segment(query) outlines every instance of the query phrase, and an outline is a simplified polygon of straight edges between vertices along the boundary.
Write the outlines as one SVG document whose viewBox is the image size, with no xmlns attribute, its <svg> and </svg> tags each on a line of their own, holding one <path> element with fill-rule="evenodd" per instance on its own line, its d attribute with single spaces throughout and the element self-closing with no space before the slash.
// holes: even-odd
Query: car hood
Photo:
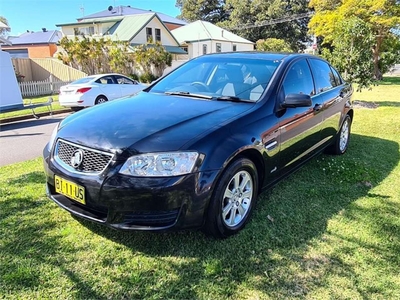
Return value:
<svg viewBox="0 0 400 300">
<path fill-rule="evenodd" d="M 231 121 L 254 106 L 254 103 L 243 103 L 223 101 L 208 100 L 178 96 L 141 92 L 134 97 L 119 99 L 90 108 L 85 109 L 68 117 L 61 122 L 58 137 L 89 147 L 115 152 L 121 152 L 128 149 L 133 153 L 159 151 L 170 151 L 177 150 L 192 140 Z"/>
</svg>

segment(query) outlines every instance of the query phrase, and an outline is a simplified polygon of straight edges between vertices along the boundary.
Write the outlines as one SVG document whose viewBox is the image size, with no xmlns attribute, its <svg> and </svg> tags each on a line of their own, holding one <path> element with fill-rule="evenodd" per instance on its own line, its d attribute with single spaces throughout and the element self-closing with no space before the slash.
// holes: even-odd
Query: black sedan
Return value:
<svg viewBox="0 0 400 300">
<path fill-rule="evenodd" d="M 242 53 L 237 52 L 205 55 L 188 62 L 151 85 L 135 96 L 121 99 L 75 113 L 59 123 L 43 152 L 48 197 L 74 215 L 119 229 L 161 231 L 202 227 L 206 233 L 223 238 L 236 233 L 243 228 L 250 217 L 260 192 L 276 183 L 315 155 L 326 149 L 335 154 L 343 154 L 348 146 L 353 113 L 351 102 L 352 89 L 332 66 L 322 59 L 315 56 L 300 54 L 280 54 L 249 52 Z"/>
</svg>

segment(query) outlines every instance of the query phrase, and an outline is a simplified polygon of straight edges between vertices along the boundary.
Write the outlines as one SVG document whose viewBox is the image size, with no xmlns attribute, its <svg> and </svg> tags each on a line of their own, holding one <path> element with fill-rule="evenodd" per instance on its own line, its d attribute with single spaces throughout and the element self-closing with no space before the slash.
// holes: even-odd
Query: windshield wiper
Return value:
<svg viewBox="0 0 400 300">
<path fill-rule="evenodd" d="M 174 95 L 190 97 L 196 98 L 209 99 L 209 100 L 213 98 L 214 97 L 200 94 L 195 94 L 185 91 L 168 91 L 164 93 L 168 95 Z"/>
<path fill-rule="evenodd" d="M 248 101 L 235 96 L 219 96 L 221 97 L 217 97 L 216 100 L 220 101 L 224 101 L 241 102 L 251 102 L 253 101 Z"/>
</svg>

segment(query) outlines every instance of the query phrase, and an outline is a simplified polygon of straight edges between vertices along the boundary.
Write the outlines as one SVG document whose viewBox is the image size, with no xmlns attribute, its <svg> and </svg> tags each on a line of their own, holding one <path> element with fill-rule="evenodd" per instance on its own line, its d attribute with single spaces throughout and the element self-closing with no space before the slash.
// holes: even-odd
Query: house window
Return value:
<svg viewBox="0 0 400 300">
<path fill-rule="evenodd" d="M 188 47 L 186 46 L 180 48 L 185 51 L 187 54 L 188 52 Z"/>
<path fill-rule="evenodd" d="M 90 27 L 84 27 L 78 28 L 74 28 L 74 35 L 94 35 L 94 27 L 92 26 Z"/>
<path fill-rule="evenodd" d="M 153 40 L 152 28 L 146 27 L 146 30 L 147 42 L 152 42 Z"/>
<path fill-rule="evenodd" d="M 155 31 L 155 40 L 157 41 L 161 41 L 161 30 L 156 28 Z"/>
<path fill-rule="evenodd" d="M 233 45 L 232 47 L 232 51 L 237 51 L 237 45 Z"/>
<path fill-rule="evenodd" d="M 221 52 L 221 43 L 216 43 L 216 52 Z"/>
<path fill-rule="evenodd" d="M 207 44 L 203 44 L 203 55 L 206 54 L 207 54 Z"/>
<path fill-rule="evenodd" d="M 92 35 L 94 34 L 94 27 L 91 27 L 87 28 L 87 34 Z"/>
</svg>

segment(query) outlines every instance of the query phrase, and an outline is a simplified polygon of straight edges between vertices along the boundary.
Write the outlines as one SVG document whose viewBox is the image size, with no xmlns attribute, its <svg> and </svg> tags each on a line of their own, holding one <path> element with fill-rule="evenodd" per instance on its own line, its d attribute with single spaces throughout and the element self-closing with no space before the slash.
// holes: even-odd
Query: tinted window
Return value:
<svg viewBox="0 0 400 300">
<path fill-rule="evenodd" d="M 336 84 L 337 85 L 335 86 L 340 85 L 342 84 L 342 80 L 338 72 L 332 67 L 331 66 L 331 70 L 335 79 Z"/>
<path fill-rule="evenodd" d="M 288 70 L 283 83 L 283 87 L 285 95 L 293 93 L 296 94 L 303 94 L 314 95 L 314 85 L 310 69 L 307 61 L 303 59 L 303 60 L 297 62 L 290 66 L 289 70 Z"/>
<path fill-rule="evenodd" d="M 317 90 L 317 93 L 322 92 L 328 90 L 337 85 L 336 83 L 334 73 L 333 75 L 332 70 L 329 65 L 329 64 L 324 61 L 315 59 L 311 59 L 310 61 L 312 70 L 315 78 Z"/>
</svg>

